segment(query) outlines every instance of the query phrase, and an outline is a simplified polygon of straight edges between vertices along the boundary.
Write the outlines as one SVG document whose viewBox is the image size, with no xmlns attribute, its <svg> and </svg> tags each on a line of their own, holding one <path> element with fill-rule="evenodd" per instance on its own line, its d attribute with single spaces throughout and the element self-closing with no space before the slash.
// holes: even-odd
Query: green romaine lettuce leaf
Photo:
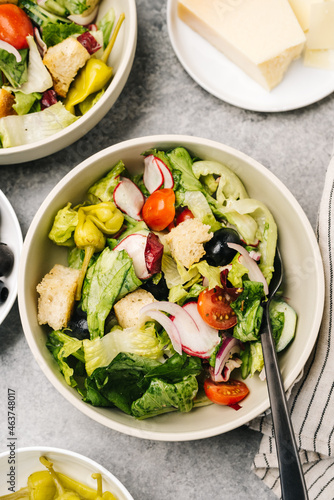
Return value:
<svg viewBox="0 0 334 500">
<path fill-rule="evenodd" d="M 15 102 L 13 106 L 13 108 L 19 116 L 20 115 L 24 115 L 30 112 L 33 107 L 34 103 L 42 98 L 42 94 L 35 92 L 31 94 L 25 94 L 19 91 L 15 91 Z"/>
<path fill-rule="evenodd" d="M 68 358 L 73 355 L 76 358 L 83 364 L 84 362 L 84 358 L 82 348 L 82 341 L 68 335 L 60 331 L 54 331 L 49 334 L 46 345 L 54 357 L 58 364 L 61 372 L 69 386 L 74 387 L 78 384 L 77 383 L 74 377 L 74 369 L 69 364 Z"/>
<path fill-rule="evenodd" d="M 105 321 L 115 301 L 139 287 L 142 283 L 136 276 L 133 266 L 132 260 L 125 251 L 114 251 L 106 247 L 94 263 L 87 271 L 83 287 L 81 307 L 87 314 L 87 320 L 90 333 L 92 339 L 104 335 L 104 329 Z"/>
<path fill-rule="evenodd" d="M 31 94 L 35 92 L 42 93 L 48 89 L 52 88 L 53 84 L 52 78 L 49 72 L 46 67 L 43 63 L 41 56 L 38 49 L 33 37 L 33 36 L 28 35 L 27 40 L 29 47 L 29 60 L 27 70 L 27 77 L 25 82 L 20 85 L 18 89 L 22 92 L 26 94 Z M 18 88 L 14 86 L 12 87 L 4 87 L 8 90 L 14 90 Z"/>
<path fill-rule="evenodd" d="M 153 417 L 168 412 L 177 410 L 181 412 L 188 412 L 194 407 L 194 399 L 198 391 L 198 383 L 196 377 L 192 376 L 187 376 L 182 381 L 172 384 L 160 379 L 153 378 L 147 390 L 142 397 L 133 402 L 131 406 L 131 411 L 133 416 L 138 419 L 143 419 Z"/>
<path fill-rule="evenodd" d="M 263 310 L 261 303 L 264 296 L 263 285 L 262 283 L 249 281 L 243 281 L 243 290 L 242 292 L 235 301 L 231 302 L 231 306 L 237 316 L 238 321 L 233 330 L 233 336 L 243 342 L 258 340 L 259 332 L 262 320 Z"/>
<path fill-rule="evenodd" d="M 49 23 L 44 26 L 42 33 L 42 37 L 48 48 L 52 46 L 56 45 L 72 35 L 79 35 L 83 33 L 88 31 L 88 29 L 73 22 L 71 23 Z"/>
<path fill-rule="evenodd" d="M 28 49 L 23 49 L 19 51 L 22 58 L 20 62 L 16 62 L 16 57 L 12 54 L 3 49 L 0 49 L 0 69 L 4 74 L 12 87 L 16 89 L 18 88 L 27 81 L 28 75 L 27 63 L 28 55 Z"/>
<path fill-rule="evenodd" d="M 108 44 L 111 34 L 112 30 L 115 20 L 115 12 L 114 8 L 110 8 L 102 18 L 97 24 L 98 29 L 102 31 L 103 35 L 103 46 L 105 49 Z"/>
</svg>

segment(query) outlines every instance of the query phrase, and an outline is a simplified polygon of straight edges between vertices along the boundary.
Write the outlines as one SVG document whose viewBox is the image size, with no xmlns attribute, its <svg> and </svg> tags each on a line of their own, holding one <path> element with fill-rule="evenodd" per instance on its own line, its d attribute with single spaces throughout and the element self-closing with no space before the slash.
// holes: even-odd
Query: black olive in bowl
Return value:
<svg viewBox="0 0 334 500">
<path fill-rule="evenodd" d="M 231 228 L 224 227 L 214 232 L 212 239 L 205 244 L 204 248 L 206 253 L 205 258 L 209 265 L 216 266 L 224 266 L 230 263 L 237 251 L 228 247 L 227 243 L 232 243 L 241 244 L 241 241 L 238 232 Z"/>
<path fill-rule="evenodd" d="M 4 303 L 7 299 L 9 294 L 9 291 L 5 284 L 0 279 L 0 304 Z"/>
<path fill-rule="evenodd" d="M 8 276 L 11 272 L 13 268 L 14 262 L 14 256 L 13 251 L 9 248 L 7 244 L 1 242 L 0 245 L 0 277 L 4 276 Z"/>
</svg>

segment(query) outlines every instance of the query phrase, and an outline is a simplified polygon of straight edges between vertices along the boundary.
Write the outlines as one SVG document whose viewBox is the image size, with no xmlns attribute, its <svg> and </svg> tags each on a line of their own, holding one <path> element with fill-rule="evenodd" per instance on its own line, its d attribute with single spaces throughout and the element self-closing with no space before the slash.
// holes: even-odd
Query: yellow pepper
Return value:
<svg viewBox="0 0 334 500">
<path fill-rule="evenodd" d="M 85 250 L 85 254 L 78 281 L 76 296 L 76 300 L 80 300 L 82 286 L 84 279 L 90 260 L 95 252 L 103 251 L 106 241 L 104 234 L 111 235 L 119 231 L 123 223 L 124 217 L 120 211 L 116 207 L 113 202 L 103 202 L 95 205 L 86 206 L 78 208 L 78 223 L 75 229 L 74 236 L 75 245 L 79 248 Z"/>
<path fill-rule="evenodd" d="M 107 65 L 107 61 L 114 44 L 121 25 L 125 18 L 125 14 L 121 14 L 115 29 L 105 50 L 101 59 L 96 59 L 95 57 L 91 57 L 80 71 L 71 86 L 64 102 L 66 109 L 73 114 L 75 114 L 75 106 L 85 100 L 90 95 L 101 90 L 108 83 L 112 76 L 113 68 Z"/>
<path fill-rule="evenodd" d="M 54 470 L 53 465 L 45 456 L 41 456 L 40 461 L 48 470 L 35 472 L 29 476 L 27 488 L 21 488 L 18 492 L 3 496 L 0 496 L 0 500 L 117 500 L 115 496 L 108 491 L 102 492 L 102 477 L 100 473 L 93 473 L 91 477 L 97 480 L 97 486 L 95 490 L 88 486 Z"/>
</svg>

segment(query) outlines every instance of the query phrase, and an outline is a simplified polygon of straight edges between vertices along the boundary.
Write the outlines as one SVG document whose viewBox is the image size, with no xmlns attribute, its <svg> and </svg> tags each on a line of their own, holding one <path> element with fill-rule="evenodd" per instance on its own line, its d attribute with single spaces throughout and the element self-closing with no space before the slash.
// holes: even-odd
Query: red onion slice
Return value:
<svg viewBox="0 0 334 500">
<path fill-rule="evenodd" d="M 2 40 L 0 40 L 0 49 L 2 49 L 14 55 L 18 63 L 21 62 L 22 58 L 20 53 L 19 52 L 15 47 L 8 43 Z"/>
<path fill-rule="evenodd" d="M 154 306 L 154 303 L 143 307 L 140 311 L 141 315 L 150 317 L 160 323 L 167 333 L 169 337 L 176 352 L 182 355 L 182 348 L 180 335 L 178 330 L 172 320 L 162 312 L 156 308 L 151 307 L 149 306 Z"/>
<path fill-rule="evenodd" d="M 241 342 L 237 339 L 232 336 L 226 336 L 223 341 L 218 353 L 217 353 L 215 365 L 214 369 L 210 369 L 211 378 L 216 382 L 220 382 L 228 380 L 230 374 L 230 370 L 226 373 L 224 373 L 224 368 L 226 363 L 230 357 L 232 355 L 240 352 L 241 346 Z"/>
<path fill-rule="evenodd" d="M 43 40 L 40 34 L 40 32 L 38 28 L 34 27 L 34 35 L 37 47 L 42 58 L 43 58 L 47 50 L 47 46 Z"/>
<path fill-rule="evenodd" d="M 249 272 L 248 273 L 249 279 L 252 281 L 261 282 L 264 287 L 264 292 L 266 296 L 269 291 L 267 282 L 262 272 L 256 262 L 250 256 L 247 250 L 242 246 L 238 244 L 232 243 L 227 243 L 228 247 L 232 248 L 241 254 L 244 259 L 244 264 L 247 268 Z"/>
</svg>

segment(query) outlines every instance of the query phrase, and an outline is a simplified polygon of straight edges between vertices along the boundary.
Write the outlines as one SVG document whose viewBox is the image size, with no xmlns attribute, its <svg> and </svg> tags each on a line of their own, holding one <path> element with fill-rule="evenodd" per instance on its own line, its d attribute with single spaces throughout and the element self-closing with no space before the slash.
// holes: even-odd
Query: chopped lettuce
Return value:
<svg viewBox="0 0 334 500">
<path fill-rule="evenodd" d="M 240 255 L 238 252 L 234 257 L 231 263 L 231 268 L 228 273 L 228 279 L 233 286 L 234 287 L 239 288 L 243 286 L 243 276 L 247 274 L 249 269 L 244 266 L 244 265 L 240 263 L 240 258 L 239 260 Z"/>
<path fill-rule="evenodd" d="M 62 130 L 78 119 L 72 113 L 68 112 L 61 102 L 57 103 L 47 108 L 42 111 L 22 116 L 13 115 L 0 118 L 0 138 L 4 148 L 19 146 L 32 143 L 46 138 Z"/>
<path fill-rule="evenodd" d="M 244 345 L 244 349 L 240 351 L 239 357 L 242 361 L 241 370 L 241 375 L 243 379 L 247 378 L 249 376 L 253 376 L 257 372 L 261 372 L 264 366 L 264 362 L 261 341 L 252 341 L 254 342 L 249 342 Z"/>
<path fill-rule="evenodd" d="M 79 35 L 83 33 L 88 31 L 88 29 L 73 22 L 69 23 L 49 23 L 45 25 L 42 32 L 42 36 L 43 40 L 48 47 L 53 46 L 61 42 L 67 38 L 74 35 Z"/>
<path fill-rule="evenodd" d="M 202 192 L 198 191 L 185 191 L 183 201 L 184 206 L 187 206 L 194 216 L 200 220 L 204 224 L 210 225 L 210 230 L 215 231 L 221 228 L 222 225 L 215 218 L 213 214 L 209 204 L 206 198 Z"/>
<path fill-rule="evenodd" d="M 243 290 L 242 292 L 235 301 L 231 302 L 231 306 L 237 316 L 238 321 L 233 330 L 233 336 L 243 342 L 258 340 L 263 313 L 261 302 L 264 297 L 263 284 L 258 282 L 244 281 L 243 286 Z"/>
<path fill-rule="evenodd" d="M 15 91 L 15 102 L 13 106 L 13 108 L 19 116 L 20 115 L 24 115 L 30 112 L 34 106 L 34 104 L 42 98 L 42 94 L 35 92 L 30 94 L 26 94 L 20 91 Z"/>
<path fill-rule="evenodd" d="M 115 188 L 119 182 L 119 177 L 125 168 L 124 164 L 120 159 L 108 173 L 107 175 L 100 179 L 89 188 L 88 193 L 88 197 L 91 203 L 107 202 L 113 199 L 113 192 Z"/>
<path fill-rule="evenodd" d="M 196 378 L 201 370 L 201 361 L 197 358 L 176 354 L 162 363 L 152 359 L 128 353 L 119 353 L 107 367 L 97 368 L 86 380 L 86 393 L 85 400 L 96 406 L 114 406 L 129 414 L 139 418 L 151 417 L 169 411 L 189 411 L 193 405 L 193 400 L 197 394 L 198 386 Z"/>
<path fill-rule="evenodd" d="M 27 36 L 27 40 L 29 47 L 29 59 L 27 71 L 27 77 L 25 82 L 18 87 L 5 87 L 6 90 L 12 90 L 12 91 L 17 89 L 26 94 L 30 94 L 36 92 L 41 93 L 53 87 L 53 83 L 52 78 L 49 72 L 43 62 L 40 54 L 36 44 L 32 35 Z"/>
<path fill-rule="evenodd" d="M 216 192 L 216 199 L 219 204 L 224 205 L 227 200 L 237 200 L 249 197 L 244 186 L 237 175 L 229 168 L 218 162 L 205 160 L 207 161 L 198 161 L 194 162 L 192 167 L 194 174 L 197 179 L 201 179 L 202 176 L 215 175 L 219 178 L 217 191 Z"/>
<path fill-rule="evenodd" d="M 12 87 L 16 89 L 18 88 L 27 81 L 28 75 L 27 63 L 28 55 L 28 49 L 23 49 L 19 51 L 21 56 L 21 61 L 17 62 L 15 55 L 12 54 L 3 49 L 0 49 L 0 71 L 3 72 L 8 81 Z"/>
<path fill-rule="evenodd" d="M 65 207 L 59 210 L 56 215 L 50 232 L 48 237 L 58 245 L 69 246 L 74 246 L 74 241 L 73 234 L 78 223 L 78 212 L 71 207 L 71 203 L 67 203 Z"/>
<path fill-rule="evenodd" d="M 102 31 L 103 35 L 103 46 L 105 49 L 108 44 L 111 34 L 112 30 L 115 20 L 115 12 L 114 8 L 110 8 L 102 18 L 97 24 L 98 29 Z"/>
<path fill-rule="evenodd" d="M 74 377 L 75 369 L 70 366 L 69 356 L 74 356 L 82 365 L 84 362 L 84 358 L 82 348 L 82 341 L 68 335 L 60 331 L 54 331 L 49 334 L 46 345 L 54 357 L 58 364 L 61 372 L 69 386 L 74 387 L 78 384 L 77 383 Z"/>
<path fill-rule="evenodd" d="M 87 271 L 83 286 L 81 307 L 87 314 L 87 320 L 90 333 L 92 339 L 104 336 L 104 331 L 105 321 L 114 303 L 125 295 L 137 289 L 142 283 L 136 276 L 133 265 L 132 260 L 124 250 L 120 251 L 114 251 L 106 247 Z"/>
<path fill-rule="evenodd" d="M 87 374 L 90 376 L 96 368 L 108 366 L 113 359 L 121 352 L 126 352 L 152 358 L 153 359 L 159 359 L 163 353 L 163 349 L 153 323 L 150 322 L 144 325 L 123 329 L 116 327 L 109 333 L 100 338 L 99 337 L 92 340 L 84 339 L 83 344 Z"/>
</svg>

